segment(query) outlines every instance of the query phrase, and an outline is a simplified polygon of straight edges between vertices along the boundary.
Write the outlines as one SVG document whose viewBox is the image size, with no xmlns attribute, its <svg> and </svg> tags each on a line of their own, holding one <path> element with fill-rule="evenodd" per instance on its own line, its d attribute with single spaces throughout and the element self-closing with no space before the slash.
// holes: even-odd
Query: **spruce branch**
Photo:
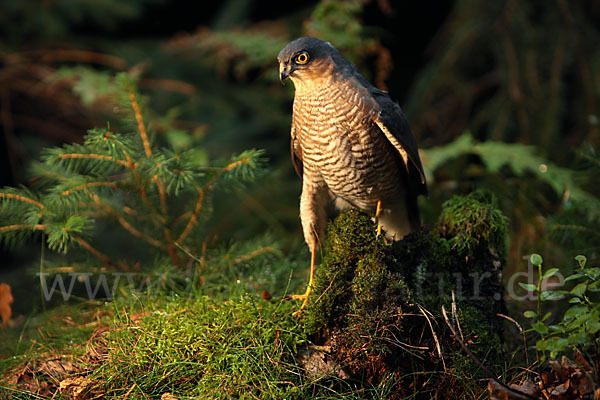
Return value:
<svg viewBox="0 0 600 400">
<path fill-rule="evenodd" d="M 107 265 L 111 264 L 111 258 L 96 249 L 92 246 L 80 236 L 75 236 L 74 238 L 82 247 L 95 256 L 104 264 Z"/>
<path fill-rule="evenodd" d="M 127 83 L 126 88 L 128 92 L 131 105 L 134 112 L 135 118 L 137 122 L 138 130 L 143 143 L 145 153 L 148 158 L 152 157 L 152 152 L 144 124 L 139 104 L 136 98 L 136 95 L 131 84 Z"/>
<path fill-rule="evenodd" d="M 213 182 L 216 177 L 204 188 L 196 187 L 198 192 L 198 196 L 195 207 L 194 211 L 191 216 L 184 230 L 177 239 L 175 242 L 182 243 L 184 239 L 188 236 L 192 228 L 196 222 L 204 201 L 206 191 L 209 186 Z"/>
<path fill-rule="evenodd" d="M 0 198 L 14 199 L 20 201 L 28 203 L 36 206 L 41 209 L 45 209 L 45 206 L 39 202 L 28 197 L 22 195 L 11 193 L 0 192 Z"/>
<path fill-rule="evenodd" d="M 57 158 L 62 160 L 73 159 L 88 159 L 108 161 L 113 162 L 122 166 L 129 167 L 135 166 L 135 164 L 131 165 L 129 163 L 122 160 L 115 159 L 111 156 L 91 153 L 90 154 L 74 153 L 69 153 L 67 154 L 62 154 L 57 156 Z"/>
<path fill-rule="evenodd" d="M 164 249 L 166 247 L 159 241 L 145 234 L 134 227 L 123 217 L 117 214 L 116 216 L 117 221 L 129 232 L 133 235 L 160 249 Z"/>
<path fill-rule="evenodd" d="M 68 190 L 66 190 L 59 195 L 59 197 L 69 196 L 70 195 L 74 192 L 83 190 L 88 189 L 93 187 L 104 186 L 110 187 L 114 189 L 116 189 L 118 185 L 114 182 L 92 182 L 88 183 L 85 183 Z"/>
<path fill-rule="evenodd" d="M 192 151 L 178 153 L 170 149 L 152 148 L 135 85 L 122 73 L 113 92 L 125 106 L 131 109 L 138 131 L 133 134 L 121 134 L 109 128 L 89 129 L 83 144 L 68 144 L 58 148 L 46 149 L 42 161 L 33 165 L 35 191 L 9 188 L 0 192 L 0 239 L 11 245 L 20 243 L 35 231 L 44 231 L 46 247 L 65 254 L 72 244 L 101 261 L 106 266 L 128 268 L 126 262 L 109 252 L 96 246 L 86 235 L 94 235 L 103 230 L 92 230 L 96 220 L 111 220 L 128 236 L 137 238 L 161 256 L 167 255 L 175 265 L 180 265 L 183 253 L 181 249 L 206 211 L 207 198 L 216 185 L 228 188 L 253 179 L 260 169 L 263 151 L 249 150 L 233 157 L 221 167 L 198 166 L 197 155 Z M 270 246 L 264 245 L 262 249 L 239 258 L 241 262 L 272 251 Z M 186 204 L 189 198 L 192 202 L 188 209 L 183 209 L 176 204 Z M 205 255 L 207 241 L 200 239 L 197 244 L 203 243 Z M 188 253 L 195 251 L 194 246 L 186 245 Z M 177 202 L 170 202 L 177 196 Z"/>
<path fill-rule="evenodd" d="M 12 231 L 29 229 L 30 230 L 37 230 L 42 231 L 46 229 L 46 225 L 40 224 L 14 224 L 16 225 L 12 225 L 4 226 L 0 227 L 0 233 L 8 232 Z"/>
<path fill-rule="evenodd" d="M 210 190 L 215 181 L 221 176 L 226 173 L 234 170 L 245 164 L 255 163 L 256 161 L 249 157 L 241 157 L 240 159 L 230 163 L 211 178 L 209 182 L 202 188 L 196 186 L 196 190 L 198 191 L 198 196 L 194 212 L 190 218 L 184 230 L 175 242 L 181 243 L 189 234 L 192 228 L 196 223 L 199 214 L 203 204 L 206 192 Z"/>
</svg>

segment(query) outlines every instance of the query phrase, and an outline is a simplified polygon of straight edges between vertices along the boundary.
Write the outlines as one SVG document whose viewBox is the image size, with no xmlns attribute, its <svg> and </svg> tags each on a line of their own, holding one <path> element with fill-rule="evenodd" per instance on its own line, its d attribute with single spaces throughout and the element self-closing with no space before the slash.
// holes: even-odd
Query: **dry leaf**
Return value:
<svg viewBox="0 0 600 400">
<path fill-rule="evenodd" d="M 312 378 L 316 379 L 328 376 L 336 376 L 342 379 L 350 378 L 348 372 L 342 368 L 332 359 L 330 346 L 324 346 L 308 345 L 298 350 L 297 360 Z"/>
<path fill-rule="evenodd" d="M 162 400 L 178 400 L 175 396 L 170 393 L 167 392 L 167 393 L 162 394 L 161 399 Z"/>
<path fill-rule="evenodd" d="M 59 385 L 59 390 L 62 395 L 67 397 L 73 400 L 85 400 L 90 399 L 89 393 L 92 385 L 92 381 L 85 377 L 80 376 L 76 376 L 67 378 L 61 381 Z"/>
<path fill-rule="evenodd" d="M 265 300 L 270 300 L 272 296 L 271 295 L 267 290 L 263 290 L 262 293 L 262 298 Z"/>
<path fill-rule="evenodd" d="M 14 299 L 12 295 L 10 286 L 5 283 L 0 283 L 0 314 L 2 321 L 1 327 L 3 327 L 7 325 L 10 318 L 12 314 L 12 310 L 10 305 L 13 303 Z"/>
<path fill-rule="evenodd" d="M 37 370 L 38 373 L 57 378 L 61 378 L 66 375 L 71 375 L 82 371 L 82 369 L 79 365 L 67 360 L 63 360 L 60 356 L 41 363 Z"/>
<path fill-rule="evenodd" d="M 526 397 L 517 394 L 496 382 L 491 379 L 488 383 L 488 389 L 490 393 L 490 400 L 520 400 L 526 398 Z M 514 384 L 508 385 L 513 389 L 518 391 L 518 392 L 526 394 L 535 398 L 539 398 L 540 392 L 538 385 L 531 381 L 526 381 L 520 385 Z"/>
</svg>

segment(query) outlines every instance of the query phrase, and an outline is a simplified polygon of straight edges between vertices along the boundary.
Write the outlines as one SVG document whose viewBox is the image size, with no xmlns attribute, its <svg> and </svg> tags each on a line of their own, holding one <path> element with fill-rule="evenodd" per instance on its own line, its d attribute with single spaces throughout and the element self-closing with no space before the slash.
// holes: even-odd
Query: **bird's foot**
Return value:
<svg viewBox="0 0 600 400">
<path fill-rule="evenodd" d="M 283 300 L 303 300 L 303 301 L 299 309 L 292 313 L 292 316 L 294 319 L 299 318 L 302 312 L 306 307 L 307 306 L 309 297 L 312 291 L 312 281 L 307 287 L 307 288 L 304 294 L 298 294 L 290 295 L 286 296 Z"/>
<path fill-rule="evenodd" d="M 311 254 L 311 260 L 309 280 L 306 290 L 304 294 L 296 295 L 290 295 L 284 298 L 284 300 L 303 300 L 303 301 L 299 309 L 292 314 L 293 318 L 298 318 L 306 307 L 308 303 L 309 297 L 312 291 L 314 280 L 314 274 L 316 267 L 316 251 L 312 249 Z"/>
<path fill-rule="evenodd" d="M 310 294 L 312 290 L 312 286 L 310 285 L 309 285 L 304 295 L 297 295 L 296 299 L 303 299 L 303 301 L 299 309 L 292 313 L 292 317 L 295 319 L 299 318 L 302 312 L 306 307 L 308 303 L 309 297 Z"/>
<path fill-rule="evenodd" d="M 297 294 L 289 295 L 283 298 L 283 300 L 305 300 L 308 296 L 309 295 L 305 293 L 303 294 Z"/>
</svg>

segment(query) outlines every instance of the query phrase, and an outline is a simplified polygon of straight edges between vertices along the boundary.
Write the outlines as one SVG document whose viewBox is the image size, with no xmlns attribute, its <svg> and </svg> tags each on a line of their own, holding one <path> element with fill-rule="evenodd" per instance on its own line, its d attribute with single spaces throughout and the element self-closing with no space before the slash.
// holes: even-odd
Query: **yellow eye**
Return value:
<svg viewBox="0 0 600 400">
<path fill-rule="evenodd" d="M 302 52 L 296 56 L 296 60 L 295 60 L 297 64 L 306 64 L 309 60 L 309 56 L 307 52 Z"/>
</svg>

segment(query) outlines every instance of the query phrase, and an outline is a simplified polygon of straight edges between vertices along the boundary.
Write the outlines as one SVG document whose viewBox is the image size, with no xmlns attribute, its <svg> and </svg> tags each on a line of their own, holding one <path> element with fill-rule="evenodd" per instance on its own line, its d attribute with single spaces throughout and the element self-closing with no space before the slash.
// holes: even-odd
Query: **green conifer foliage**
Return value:
<svg viewBox="0 0 600 400">
<path fill-rule="evenodd" d="M 46 150 L 41 162 L 34 166 L 34 188 L 6 188 L 0 191 L 0 240 L 12 247 L 41 231 L 49 249 L 65 253 L 75 245 L 85 250 L 107 266 L 129 267 L 128 262 L 109 248 L 100 248 L 94 240 L 100 224 L 116 225 L 125 235 L 126 240 L 139 249 L 135 252 L 169 257 L 174 265 L 183 265 L 191 254 L 203 246 L 203 223 L 210 214 L 209 199 L 214 188 L 219 186 L 228 187 L 251 180 L 261 169 L 263 159 L 261 150 L 248 150 L 212 167 L 198 162 L 195 151 L 177 152 L 171 149 L 154 146 L 147 126 L 134 82 L 123 73 L 114 80 L 115 89 L 135 127 L 135 132 L 120 133 L 108 128 L 91 129 L 88 133 L 83 144 L 70 144 Z"/>
</svg>

